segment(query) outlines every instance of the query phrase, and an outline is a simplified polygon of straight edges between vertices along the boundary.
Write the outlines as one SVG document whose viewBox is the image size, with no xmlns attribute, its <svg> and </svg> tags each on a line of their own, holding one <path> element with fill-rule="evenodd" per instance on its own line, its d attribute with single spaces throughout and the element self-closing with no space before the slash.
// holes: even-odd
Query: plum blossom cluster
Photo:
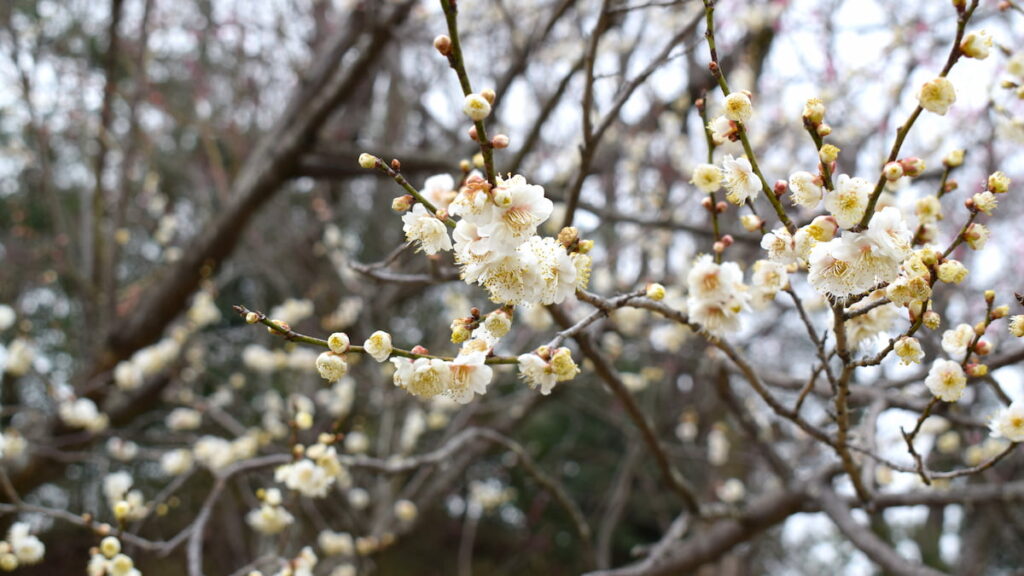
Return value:
<svg viewBox="0 0 1024 576">
<path fill-rule="evenodd" d="M 699 324 L 711 335 L 720 336 L 740 330 L 741 324 L 740 312 L 751 308 L 762 309 L 773 300 L 776 294 L 788 286 L 789 280 L 787 266 L 767 259 L 758 261 L 753 265 L 752 285 L 743 284 L 743 272 L 735 262 L 716 263 L 710 255 L 700 255 L 687 274 L 688 291 L 686 305 L 691 320 Z"/>
<path fill-rule="evenodd" d="M 279 489 L 272 488 L 264 491 L 260 491 L 257 495 L 262 502 L 261 507 L 251 510 L 246 516 L 246 521 L 253 529 L 262 534 L 269 535 L 278 534 L 294 522 L 294 518 L 282 504 L 282 496 Z"/>
<path fill-rule="evenodd" d="M 16 522 L 10 526 L 5 540 L 0 540 L 0 570 L 7 572 L 13 571 L 20 566 L 28 566 L 37 564 L 42 561 L 45 553 L 45 546 L 39 538 L 30 532 L 29 524 L 22 522 Z"/>
<path fill-rule="evenodd" d="M 866 231 L 860 232 L 846 231 L 837 238 L 816 244 L 810 253 L 808 279 L 811 285 L 821 292 L 837 298 L 843 298 L 868 291 L 880 284 L 892 282 L 899 276 L 900 266 L 912 252 L 911 244 L 912 236 L 899 210 L 894 207 L 887 207 L 872 216 Z M 837 221 L 852 226 L 858 220 L 837 217 Z"/>
<path fill-rule="evenodd" d="M 108 536 L 102 540 L 99 547 L 92 549 L 92 554 L 86 568 L 86 576 L 141 576 L 141 571 L 135 568 L 133 559 L 122 551 L 121 543 L 116 537 Z"/>
<path fill-rule="evenodd" d="M 282 483 L 288 488 L 308 497 L 315 498 L 325 497 L 332 486 L 336 485 L 342 488 L 347 488 L 351 483 L 351 478 L 346 468 L 342 466 L 335 447 L 330 444 L 332 438 L 321 438 L 319 442 L 303 450 L 302 457 L 295 461 L 278 467 L 275 472 L 275 481 Z"/>
<path fill-rule="evenodd" d="M 452 250 L 465 282 L 479 284 L 489 292 L 492 302 L 509 305 L 558 304 L 588 284 L 590 266 L 589 243 L 581 242 L 572 229 L 565 229 L 558 239 L 538 236 L 536 229 L 552 215 L 553 203 L 545 197 L 543 187 L 529 183 L 521 174 L 497 179 L 495 186 L 476 173 L 468 176 L 456 192 L 454 180 L 446 176 L 434 176 L 420 195 L 432 204 L 436 211 L 432 213 L 423 203 L 416 203 L 402 218 L 407 239 L 428 254 Z M 457 218 L 450 238 L 448 234 L 449 216 Z"/>
</svg>

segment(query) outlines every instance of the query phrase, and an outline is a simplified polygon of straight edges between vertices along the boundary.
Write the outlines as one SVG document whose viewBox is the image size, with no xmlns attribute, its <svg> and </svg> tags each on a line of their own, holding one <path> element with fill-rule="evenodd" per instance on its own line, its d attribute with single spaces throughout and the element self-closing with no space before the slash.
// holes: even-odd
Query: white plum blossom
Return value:
<svg viewBox="0 0 1024 576">
<path fill-rule="evenodd" d="M 992 419 L 989 426 L 992 436 L 998 438 L 1004 438 L 1012 442 L 1024 442 L 1024 402 L 1018 400 L 1013 402 L 1008 406 L 1001 409 Z"/>
<path fill-rule="evenodd" d="M 516 175 L 506 180 L 499 180 L 497 187 L 492 190 L 493 201 L 496 208 L 489 222 L 479 225 L 481 234 L 488 236 L 491 240 L 492 249 L 505 252 L 513 251 L 521 244 L 529 239 L 536 231 L 538 226 L 549 218 L 553 210 L 553 203 L 544 196 L 544 189 L 540 186 L 529 184 L 523 176 Z"/>
<path fill-rule="evenodd" d="M 492 379 L 493 371 L 491 367 L 485 364 L 487 352 L 483 351 L 475 351 L 464 354 L 460 353 L 450 365 L 451 381 L 446 394 L 460 404 L 466 404 L 472 400 L 475 394 L 484 395 Z"/>
<path fill-rule="evenodd" d="M 892 282 L 898 278 L 901 262 L 911 254 L 910 244 L 911 236 L 897 208 L 887 207 L 873 216 L 866 231 L 861 233 L 847 232 L 837 238 L 815 245 L 810 254 L 808 280 L 815 289 L 831 296 L 841 298 L 865 292 L 882 283 Z"/>
<path fill-rule="evenodd" d="M 390 359 L 396 368 L 393 378 L 395 385 L 404 389 L 415 396 L 425 399 L 432 398 L 445 392 L 450 386 L 452 376 L 449 367 L 445 361 L 435 358 L 418 358 L 414 360 L 399 357 Z"/>
<path fill-rule="evenodd" d="M 745 157 L 735 158 L 730 155 L 726 155 L 722 162 L 723 184 L 727 192 L 726 197 L 728 201 L 736 205 L 741 205 L 747 201 L 756 199 L 761 189 L 761 183 L 758 177 L 754 174 L 750 161 Z"/>
<path fill-rule="evenodd" d="M 791 195 L 790 197 L 793 204 L 810 209 L 816 208 L 821 202 L 823 195 L 823 188 L 818 179 L 810 173 L 805 171 L 798 171 L 791 175 L 788 182 Z"/>
<path fill-rule="evenodd" d="M 412 210 L 402 216 L 403 226 L 407 241 L 416 242 L 418 246 L 417 251 L 422 251 L 429 255 L 433 255 L 441 251 L 451 250 L 453 246 L 445 223 L 433 214 L 429 213 L 422 204 L 417 203 Z"/>
<path fill-rule="evenodd" d="M 975 332 L 973 327 L 968 324 L 959 324 L 955 329 L 944 331 L 941 342 L 943 351 L 952 358 L 963 358 L 975 337 Z"/>
<path fill-rule="evenodd" d="M 687 307 L 691 319 L 715 336 L 721 336 L 740 329 L 740 313 L 744 308 L 748 300 L 747 287 L 743 284 L 742 272 L 736 263 L 728 262 L 721 264 L 715 263 L 710 255 L 703 255 L 697 259 L 687 275 L 688 292 Z"/>
<path fill-rule="evenodd" d="M 446 210 L 456 195 L 454 179 L 448 174 L 439 174 L 427 178 L 424 183 L 424 187 L 419 193 L 438 209 L 442 210 Z"/>
<path fill-rule="evenodd" d="M 841 228 L 847 229 L 852 227 L 858 223 L 864 215 L 872 189 L 871 185 L 867 180 L 842 174 L 836 179 L 834 189 L 825 195 L 825 207 L 828 212 L 835 217 L 836 221 Z"/>
<path fill-rule="evenodd" d="M 961 398 L 966 386 L 966 376 L 960 364 L 954 361 L 943 359 L 936 359 L 931 367 L 925 380 L 925 384 L 935 397 L 947 402 L 955 402 Z"/>
<path fill-rule="evenodd" d="M 368 354 L 377 362 L 383 362 L 387 360 L 393 350 L 391 337 L 389 333 L 378 330 L 372 334 L 364 343 L 364 351 Z"/>
<path fill-rule="evenodd" d="M 308 459 L 302 459 L 297 462 L 280 466 L 275 472 L 275 481 L 282 483 L 290 489 L 312 498 L 321 498 L 327 495 L 328 490 L 336 479 L 327 470 Z"/>
</svg>

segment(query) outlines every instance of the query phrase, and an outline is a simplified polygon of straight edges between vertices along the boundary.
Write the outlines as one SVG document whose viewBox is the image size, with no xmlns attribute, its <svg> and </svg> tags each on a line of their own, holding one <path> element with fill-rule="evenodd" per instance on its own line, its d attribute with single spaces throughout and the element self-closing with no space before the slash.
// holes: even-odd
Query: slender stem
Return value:
<svg viewBox="0 0 1024 576">
<path fill-rule="evenodd" d="M 439 0 L 444 13 L 451 41 L 451 49 L 448 55 L 449 64 L 457 74 L 464 96 L 468 96 L 473 93 L 470 81 L 465 66 L 457 22 L 457 8 L 455 0 Z M 493 186 L 497 186 L 493 155 L 493 148 L 487 136 L 486 129 L 483 121 L 475 121 L 474 124 L 483 159 L 487 181 Z"/>
<path fill-rule="evenodd" d="M 956 34 L 951 49 L 944 66 L 938 76 L 946 77 L 961 56 L 960 44 L 963 38 L 967 24 L 979 4 L 979 0 L 971 0 L 969 7 L 959 9 Z M 922 107 L 918 104 L 904 123 L 897 130 L 896 138 L 885 163 L 896 161 L 898 157 L 903 144 L 912 127 L 923 111 Z M 875 187 L 871 195 L 865 212 L 857 228 L 866 228 L 874 212 L 878 201 L 885 187 L 886 179 L 883 171 L 879 177 Z"/>
<path fill-rule="evenodd" d="M 737 135 L 751 166 L 753 172 L 758 178 L 761 184 L 763 193 L 775 211 L 780 221 L 790 233 L 796 233 L 796 226 L 789 218 L 784 208 L 763 174 L 760 168 L 746 132 L 746 128 L 742 122 L 735 122 Z M 715 38 L 714 15 L 715 0 L 704 0 L 706 24 L 707 28 L 705 36 L 708 44 L 711 57 L 710 69 L 724 96 L 728 96 L 731 92 L 719 62 Z"/>
<path fill-rule="evenodd" d="M 237 313 L 244 317 L 251 313 L 256 315 L 257 322 L 270 328 L 273 334 L 279 335 L 288 340 L 325 348 L 330 348 L 327 340 L 322 339 L 294 332 L 289 327 L 271 319 L 261 312 L 251 310 L 242 305 L 233 306 Z M 412 359 L 424 358 L 429 359 L 440 359 L 446 361 L 451 361 L 455 359 L 451 357 L 415 353 L 411 351 L 397 348 L 393 348 L 391 356 L 402 357 Z M 486 358 L 485 363 L 495 365 L 518 364 L 518 357 L 494 356 Z M 364 347 L 352 345 L 347 352 L 356 353 L 366 353 Z"/>
</svg>

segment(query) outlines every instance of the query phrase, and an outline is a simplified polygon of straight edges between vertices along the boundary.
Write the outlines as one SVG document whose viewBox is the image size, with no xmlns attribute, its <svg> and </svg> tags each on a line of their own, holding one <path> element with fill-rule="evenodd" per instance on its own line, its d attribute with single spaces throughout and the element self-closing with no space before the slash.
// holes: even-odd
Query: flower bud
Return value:
<svg viewBox="0 0 1024 576">
<path fill-rule="evenodd" d="M 939 328 L 941 324 L 941 317 L 936 311 L 930 310 L 925 312 L 923 316 L 923 324 L 931 330 L 935 330 Z"/>
<path fill-rule="evenodd" d="M 433 44 L 440 54 L 444 56 L 451 55 L 452 43 L 451 38 L 446 35 L 440 35 L 434 38 Z"/>
<path fill-rule="evenodd" d="M 377 165 L 378 159 L 374 156 L 370 154 L 366 153 L 361 153 L 358 159 L 358 162 L 361 167 L 365 169 L 374 169 Z"/>
<path fill-rule="evenodd" d="M 939 280 L 946 283 L 957 284 L 961 283 L 968 276 L 968 271 L 964 265 L 958 261 L 954 260 L 948 260 L 939 265 L 938 270 L 938 276 Z"/>
<path fill-rule="evenodd" d="M 317 357 L 316 366 L 319 373 L 322 378 L 330 382 L 335 382 L 341 379 L 348 371 L 348 366 L 344 357 L 331 352 L 323 352 Z"/>
<path fill-rule="evenodd" d="M 988 367 L 984 364 L 971 363 L 966 366 L 965 372 L 968 376 L 973 377 L 982 377 L 988 375 Z"/>
<path fill-rule="evenodd" d="M 567 248 L 570 248 L 579 242 L 579 230 L 575 227 L 564 227 L 559 231 L 557 238 L 558 243 Z"/>
<path fill-rule="evenodd" d="M 1000 319 L 1008 316 L 1010 309 L 1009 305 L 1001 305 L 992 309 L 992 319 Z"/>
<path fill-rule="evenodd" d="M 923 173 L 926 167 L 925 163 L 921 158 L 915 157 L 908 157 L 910 158 L 905 158 L 898 161 L 903 170 L 903 174 L 909 177 L 916 177 Z"/>
<path fill-rule="evenodd" d="M 109 559 L 118 554 L 121 550 L 121 544 L 117 538 L 108 536 L 101 541 L 99 549 L 104 556 Z"/>
<path fill-rule="evenodd" d="M 450 326 L 451 332 L 451 342 L 457 344 L 465 342 L 471 337 L 471 331 L 467 324 L 467 318 L 459 318 L 454 320 Z"/>
<path fill-rule="evenodd" d="M 113 513 L 116 520 L 121 521 L 127 518 L 131 511 L 131 504 L 126 501 L 122 500 L 116 503 L 113 508 Z"/>
<path fill-rule="evenodd" d="M 474 121 L 481 121 L 485 119 L 490 115 L 491 109 L 491 104 L 486 98 L 478 94 L 470 94 L 465 97 L 463 111 L 468 117 Z"/>
<path fill-rule="evenodd" d="M 984 30 L 970 32 L 965 36 L 960 45 L 960 49 L 965 57 L 982 60 L 988 57 L 993 43 L 991 35 Z"/>
<path fill-rule="evenodd" d="M 994 193 L 998 194 L 1007 192 L 1011 183 L 1011 179 L 1002 171 L 997 171 L 990 175 L 988 179 L 988 190 Z"/>
<path fill-rule="evenodd" d="M 890 182 L 898 180 L 904 175 L 904 170 L 902 165 L 897 162 L 889 162 L 884 165 L 883 171 L 884 177 Z"/>
<path fill-rule="evenodd" d="M 764 222 L 758 216 L 751 214 L 741 216 L 740 220 L 741 224 L 746 231 L 751 232 L 758 231 Z"/>
<path fill-rule="evenodd" d="M 649 283 L 646 288 L 646 297 L 652 300 L 659 301 L 663 300 L 665 296 L 665 288 L 662 284 L 658 283 Z"/>
<path fill-rule="evenodd" d="M 331 351 L 336 354 L 343 354 L 348 351 L 350 344 L 350 340 L 347 334 L 340 332 L 335 332 L 330 335 L 327 340 L 328 341 L 328 345 Z"/>
<path fill-rule="evenodd" d="M 825 123 L 817 125 L 816 131 L 818 135 L 823 138 L 828 136 L 832 134 L 832 129 L 830 125 Z"/>
<path fill-rule="evenodd" d="M 496 94 L 493 89 L 487 88 L 489 89 L 482 90 L 480 94 L 483 98 L 487 100 L 489 104 L 493 105 L 496 99 Z"/>
<path fill-rule="evenodd" d="M 253 324 L 258 323 L 260 319 L 258 314 L 254 312 L 248 312 L 245 317 L 245 321 L 249 324 Z"/>
<path fill-rule="evenodd" d="M 391 207 L 393 211 L 401 213 L 410 210 L 415 203 L 415 199 L 410 195 L 404 195 L 393 199 Z"/>
<path fill-rule="evenodd" d="M 810 98 L 805 104 L 802 115 L 805 120 L 815 125 L 820 124 L 823 120 L 826 112 L 826 108 L 821 99 L 817 98 Z"/>
<path fill-rule="evenodd" d="M 954 149 L 947 154 L 943 161 L 943 163 L 946 167 L 953 168 L 961 166 L 963 163 L 965 154 L 965 150 L 961 149 Z"/>
<path fill-rule="evenodd" d="M 298 412 L 295 418 L 295 424 L 298 429 L 302 430 L 306 430 L 310 429 L 313 425 L 314 421 L 313 416 L 308 412 Z"/>
<path fill-rule="evenodd" d="M 822 164 L 828 165 L 835 162 L 840 152 L 840 149 L 834 145 L 830 144 L 824 144 L 819 151 L 819 158 Z"/>
<path fill-rule="evenodd" d="M 510 142 L 508 135 L 502 134 L 498 134 L 492 138 L 491 143 L 492 147 L 496 149 L 504 149 L 509 146 Z"/>
</svg>

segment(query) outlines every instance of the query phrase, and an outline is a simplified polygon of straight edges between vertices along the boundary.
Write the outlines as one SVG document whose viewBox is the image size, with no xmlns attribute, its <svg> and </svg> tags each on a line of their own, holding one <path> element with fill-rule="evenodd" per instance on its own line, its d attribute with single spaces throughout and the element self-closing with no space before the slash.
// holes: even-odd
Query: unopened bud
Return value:
<svg viewBox="0 0 1024 576">
<path fill-rule="evenodd" d="M 823 124 L 818 125 L 816 129 L 817 134 L 821 137 L 826 137 L 832 134 L 832 129 L 830 125 L 825 123 L 821 123 Z"/>
<path fill-rule="evenodd" d="M 249 324 L 254 324 L 259 322 L 259 315 L 254 312 L 248 312 L 245 317 L 246 322 Z"/>
<path fill-rule="evenodd" d="M 921 158 L 915 157 L 908 157 L 910 158 L 905 158 L 898 161 L 901 166 L 902 166 L 904 175 L 911 177 L 916 177 L 923 173 L 926 167 L 925 163 Z"/>
<path fill-rule="evenodd" d="M 969 363 L 966 368 L 966 374 L 972 377 L 982 377 L 988 375 L 988 369 L 987 365 L 983 364 Z"/>
<path fill-rule="evenodd" d="M 830 164 L 836 161 L 840 152 L 840 149 L 834 145 L 830 144 L 824 144 L 819 151 L 819 159 L 822 164 Z"/>
<path fill-rule="evenodd" d="M 821 99 L 817 98 L 813 98 L 806 101 L 802 115 L 804 119 L 815 125 L 822 124 L 826 112 L 826 108 Z"/>
<path fill-rule="evenodd" d="M 577 249 L 578 253 L 583 254 L 587 254 L 593 249 L 594 245 L 594 240 L 580 240 Z"/>
<path fill-rule="evenodd" d="M 397 159 L 392 159 L 392 160 L 390 164 L 391 168 L 396 172 L 400 172 L 401 170 L 401 164 L 399 160 Z"/>
<path fill-rule="evenodd" d="M 716 211 L 719 213 L 724 213 L 727 211 L 728 207 L 728 203 L 727 203 L 723 201 L 719 201 L 716 205 Z"/>
<path fill-rule="evenodd" d="M 421 355 L 425 355 L 429 354 L 429 350 L 421 345 L 417 345 L 412 348 L 411 353 Z"/>
<path fill-rule="evenodd" d="M 478 134 L 476 126 L 474 125 L 469 128 L 467 132 L 472 141 L 478 141 Z"/>
<path fill-rule="evenodd" d="M 884 177 L 889 181 L 895 181 L 900 179 L 904 174 L 903 166 L 897 162 L 889 162 L 884 165 L 883 171 Z"/>
<path fill-rule="evenodd" d="M 471 163 L 467 160 L 464 159 L 459 162 L 460 169 L 463 173 L 467 173 L 471 171 L 472 167 Z"/>
<path fill-rule="evenodd" d="M 450 55 L 452 47 L 452 40 L 446 35 L 440 35 L 434 38 L 433 44 L 440 54 L 444 56 Z"/>
<path fill-rule="evenodd" d="M 401 213 L 411 209 L 415 201 L 411 195 L 404 195 L 393 199 L 391 210 Z"/>
<path fill-rule="evenodd" d="M 787 191 L 788 187 L 788 181 L 780 179 L 774 183 L 773 190 L 776 196 L 779 197 L 783 195 Z"/>
<path fill-rule="evenodd" d="M 508 147 L 510 143 L 510 140 L 508 136 L 504 134 L 498 134 L 492 138 L 491 143 L 492 147 L 496 149 L 504 149 Z"/>
<path fill-rule="evenodd" d="M 727 234 L 723 236 L 722 235 L 721 241 L 726 247 L 730 246 L 734 243 L 734 239 L 732 235 L 728 234 Z"/>
<path fill-rule="evenodd" d="M 484 89 L 480 94 L 483 98 L 487 100 L 489 104 L 493 105 L 496 99 L 496 92 L 492 89 Z"/>
<path fill-rule="evenodd" d="M 974 350 L 978 355 L 983 356 L 990 354 L 992 350 L 992 346 L 990 342 L 984 340 L 980 340 L 974 348 Z"/>
<path fill-rule="evenodd" d="M 1009 305 L 1000 305 L 1002 306 L 995 307 L 992 311 L 992 319 L 1000 319 L 1008 316 L 1010 309 Z"/>
<path fill-rule="evenodd" d="M 579 242 L 579 230 L 575 227 L 563 227 L 560 231 L 557 237 L 558 242 L 564 247 L 569 248 Z"/>
<path fill-rule="evenodd" d="M 490 115 L 491 111 L 491 106 L 489 101 L 480 94 L 470 94 L 465 97 L 463 111 L 468 117 L 474 121 L 482 121 Z"/>
<path fill-rule="evenodd" d="M 984 293 L 984 298 L 986 303 L 990 304 L 994 301 L 996 294 L 994 290 L 986 290 Z"/>
<path fill-rule="evenodd" d="M 965 150 L 961 149 L 954 149 L 947 154 L 943 160 L 943 164 L 947 167 L 951 168 L 960 167 L 963 163 L 965 154 Z"/>
<path fill-rule="evenodd" d="M 372 169 L 376 167 L 378 159 L 374 156 L 367 153 L 363 153 L 359 155 L 358 161 L 360 166 L 365 169 Z"/>
<path fill-rule="evenodd" d="M 710 197 L 704 197 L 701 202 L 702 207 L 710 212 L 714 210 L 714 203 Z"/>
<path fill-rule="evenodd" d="M 741 216 L 740 220 L 741 224 L 746 231 L 753 232 L 760 229 L 763 223 L 763 220 L 757 216 L 752 214 Z"/>
<path fill-rule="evenodd" d="M 664 299 L 666 291 L 664 286 L 659 283 L 649 283 L 646 288 L 646 295 L 650 300 L 660 301 Z"/>
<path fill-rule="evenodd" d="M 295 421 L 296 427 L 301 430 L 306 430 L 310 429 L 313 425 L 314 421 L 313 417 L 310 413 L 306 412 L 299 412 L 296 416 Z"/>
</svg>

